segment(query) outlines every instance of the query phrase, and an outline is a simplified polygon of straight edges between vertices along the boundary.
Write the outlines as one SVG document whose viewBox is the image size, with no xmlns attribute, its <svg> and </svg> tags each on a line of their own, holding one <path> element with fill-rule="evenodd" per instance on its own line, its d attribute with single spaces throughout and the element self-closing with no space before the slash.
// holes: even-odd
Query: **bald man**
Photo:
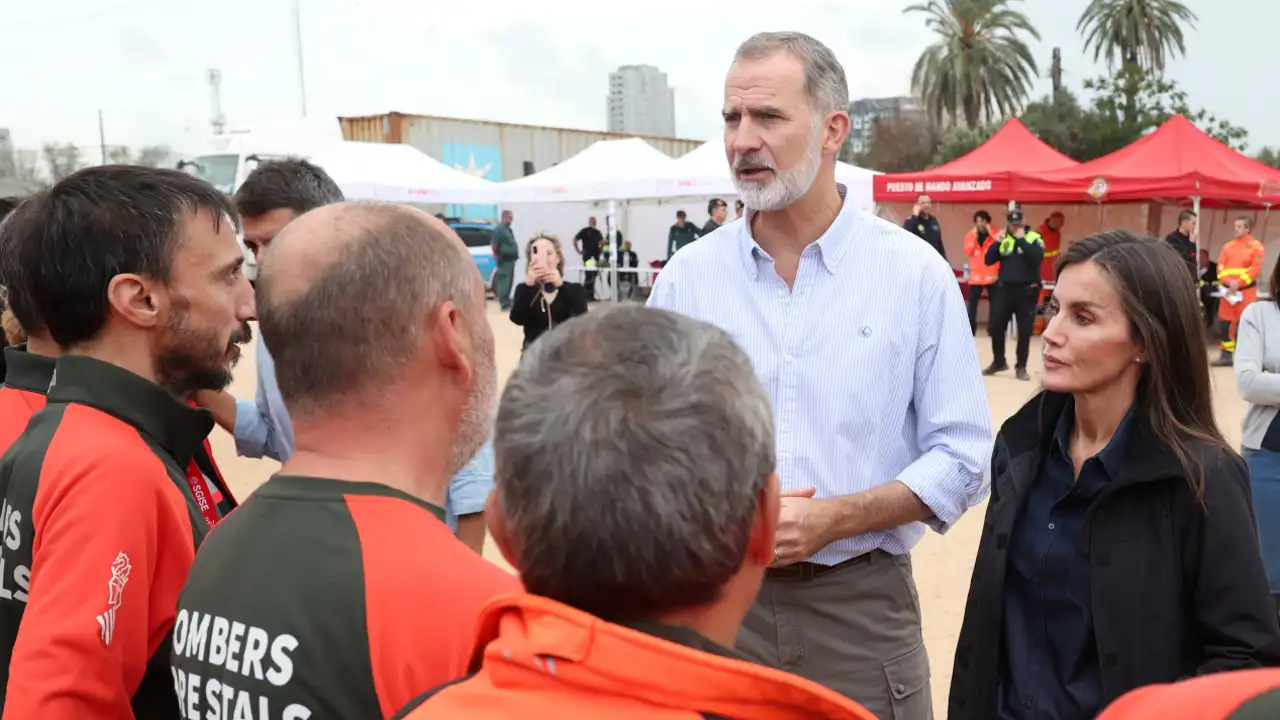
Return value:
<svg viewBox="0 0 1280 720">
<path fill-rule="evenodd" d="M 293 418 L 296 448 L 291 458 L 205 541 L 180 599 L 171 658 L 177 692 L 188 717 L 225 716 L 266 707 L 276 718 L 388 718 L 423 691 L 464 675 L 478 612 L 492 597 L 519 590 L 517 580 L 467 549 L 447 528 L 442 507 L 449 479 L 488 438 L 495 385 L 493 336 L 484 313 L 484 288 L 461 239 L 440 220 L 412 208 L 378 203 L 343 203 L 315 209 L 297 219 L 275 238 L 257 282 L 257 306 L 261 332 L 275 360 L 280 392 Z"/>
</svg>

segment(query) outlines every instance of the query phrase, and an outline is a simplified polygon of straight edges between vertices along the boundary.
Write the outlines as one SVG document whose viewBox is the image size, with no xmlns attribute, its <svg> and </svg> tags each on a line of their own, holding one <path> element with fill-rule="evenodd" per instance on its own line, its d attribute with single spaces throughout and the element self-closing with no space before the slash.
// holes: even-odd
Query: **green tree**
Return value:
<svg viewBox="0 0 1280 720">
<path fill-rule="evenodd" d="M 1280 148 L 1272 148 L 1268 146 L 1262 148 L 1256 156 L 1256 159 L 1265 164 L 1280 169 Z"/>
<path fill-rule="evenodd" d="M 80 147 L 69 143 L 47 143 L 42 148 L 43 157 L 51 182 L 57 183 L 85 166 Z"/>
<path fill-rule="evenodd" d="M 941 165 L 964 156 L 984 143 L 999 129 L 999 125 L 995 123 L 988 123 L 974 127 L 955 127 L 943 134 L 940 141 L 932 162 L 933 166 Z"/>
<path fill-rule="evenodd" d="M 1049 145 L 1078 161 L 1088 161 L 1125 147 L 1165 122 L 1174 114 L 1182 114 L 1213 137 L 1238 150 L 1246 149 L 1247 131 L 1201 109 L 1192 110 L 1185 92 L 1172 81 L 1155 76 L 1142 78 L 1133 83 L 1126 77 L 1102 77 L 1085 81 L 1084 86 L 1092 95 L 1089 107 L 1082 107 L 1074 95 L 1066 90 L 1029 104 L 1021 119 L 1028 129 Z M 1137 87 L 1140 112 L 1130 121 L 1125 121 L 1123 109 L 1130 86 Z"/>
<path fill-rule="evenodd" d="M 1132 123 L 1141 110 L 1138 81 L 1144 77 L 1163 73 L 1167 60 L 1176 55 L 1185 56 L 1186 49 L 1182 26 L 1194 27 L 1197 16 L 1179 0 L 1092 0 L 1078 20 L 1077 30 L 1083 34 L 1086 51 L 1092 50 L 1096 61 L 1105 57 L 1108 70 L 1120 71 L 1126 82 L 1122 108 L 1125 121 Z"/>
<path fill-rule="evenodd" d="M 937 151 L 939 140 L 937 134 L 927 122 L 913 118 L 897 118 L 893 119 L 875 119 L 871 137 L 867 150 L 853 157 L 852 162 L 858 166 L 890 173 L 912 172 L 927 169 Z"/>
<path fill-rule="evenodd" d="M 1038 33 L 1024 14 L 1010 8 L 1011 0 L 931 0 L 927 3 L 911 5 L 904 12 L 925 13 L 927 26 L 938 35 L 937 41 L 925 49 L 915 65 L 912 76 L 912 90 L 924 102 L 932 122 L 939 125 L 946 118 L 956 125 L 961 118 L 972 128 L 983 122 L 1014 114 L 1023 107 L 1038 72 L 1035 61 L 1023 37 L 1040 38 Z"/>
</svg>

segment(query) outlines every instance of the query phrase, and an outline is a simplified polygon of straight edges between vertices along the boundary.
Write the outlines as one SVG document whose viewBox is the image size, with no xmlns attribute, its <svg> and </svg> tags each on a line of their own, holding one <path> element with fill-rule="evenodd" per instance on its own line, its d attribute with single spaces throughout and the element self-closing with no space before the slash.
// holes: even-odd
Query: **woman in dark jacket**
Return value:
<svg viewBox="0 0 1280 720">
<path fill-rule="evenodd" d="M 525 336 L 523 348 L 528 348 L 538 337 L 551 328 L 588 311 L 586 290 L 581 284 L 563 281 L 562 275 L 564 262 L 558 239 L 546 234 L 534 237 L 528 244 L 525 256 L 528 262 L 526 281 L 516 287 L 509 318 L 512 322 L 523 327 Z"/>
<path fill-rule="evenodd" d="M 1060 261 L 1044 339 L 1043 391 L 1003 425 L 997 436 L 992 463 L 992 486 L 954 666 L 948 716 L 952 720 L 1085 720 L 1134 687 L 1220 671 L 1280 664 L 1280 632 L 1257 545 L 1247 469 L 1222 436 L 1214 420 L 1206 344 L 1196 293 L 1177 254 L 1163 243 L 1114 230 L 1072 244 Z"/>
</svg>

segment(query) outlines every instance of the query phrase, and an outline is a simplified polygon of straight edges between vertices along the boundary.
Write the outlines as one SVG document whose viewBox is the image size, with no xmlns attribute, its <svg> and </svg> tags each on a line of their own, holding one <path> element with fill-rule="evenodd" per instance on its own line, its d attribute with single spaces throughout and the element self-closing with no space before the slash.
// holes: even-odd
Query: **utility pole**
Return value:
<svg viewBox="0 0 1280 720">
<path fill-rule="evenodd" d="M 103 114 L 102 110 L 98 109 L 98 125 L 100 140 L 101 163 L 105 165 L 107 162 L 107 147 L 105 139 L 105 134 Z"/>
<path fill-rule="evenodd" d="M 221 73 L 219 69 L 208 69 L 206 75 L 207 80 L 210 90 L 210 121 L 214 135 L 222 135 L 225 129 L 226 119 L 222 110 L 221 93 Z"/>
<path fill-rule="evenodd" d="M 298 78 L 299 95 L 301 114 L 304 120 L 307 116 L 306 84 L 305 77 L 301 13 L 301 0 L 294 0 L 294 14 L 295 44 Z"/>
<path fill-rule="evenodd" d="M 1054 47 L 1052 54 L 1051 75 L 1053 91 L 1055 98 L 1062 88 L 1062 69 L 1060 48 Z"/>
</svg>

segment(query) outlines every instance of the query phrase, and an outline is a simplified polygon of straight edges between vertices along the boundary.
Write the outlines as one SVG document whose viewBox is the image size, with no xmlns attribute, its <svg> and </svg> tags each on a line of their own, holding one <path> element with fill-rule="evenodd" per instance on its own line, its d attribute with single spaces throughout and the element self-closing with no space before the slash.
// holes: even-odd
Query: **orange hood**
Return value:
<svg viewBox="0 0 1280 720">
<path fill-rule="evenodd" d="M 548 692 L 564 697 L 564 702 L 590 706 L 597 700 L 631 699 L 643 706 L 704 712 L 745 720 L 811 720 L 818 717 L 833 720 L 874 720 L 874 715 L 839 694 L 797 676 L 742 661 L 702 652 L 610 623 L 546 598 L 525 595 L 497 598 L 481 613 L 475 666 L 484 661 L 481 677 L 498 692 L 532 691 L 544 697 Z M 578 716 L 566 707 L 563 717 Z M 542 717 L 534 711 L 524 718 Z"/>
</svg>

